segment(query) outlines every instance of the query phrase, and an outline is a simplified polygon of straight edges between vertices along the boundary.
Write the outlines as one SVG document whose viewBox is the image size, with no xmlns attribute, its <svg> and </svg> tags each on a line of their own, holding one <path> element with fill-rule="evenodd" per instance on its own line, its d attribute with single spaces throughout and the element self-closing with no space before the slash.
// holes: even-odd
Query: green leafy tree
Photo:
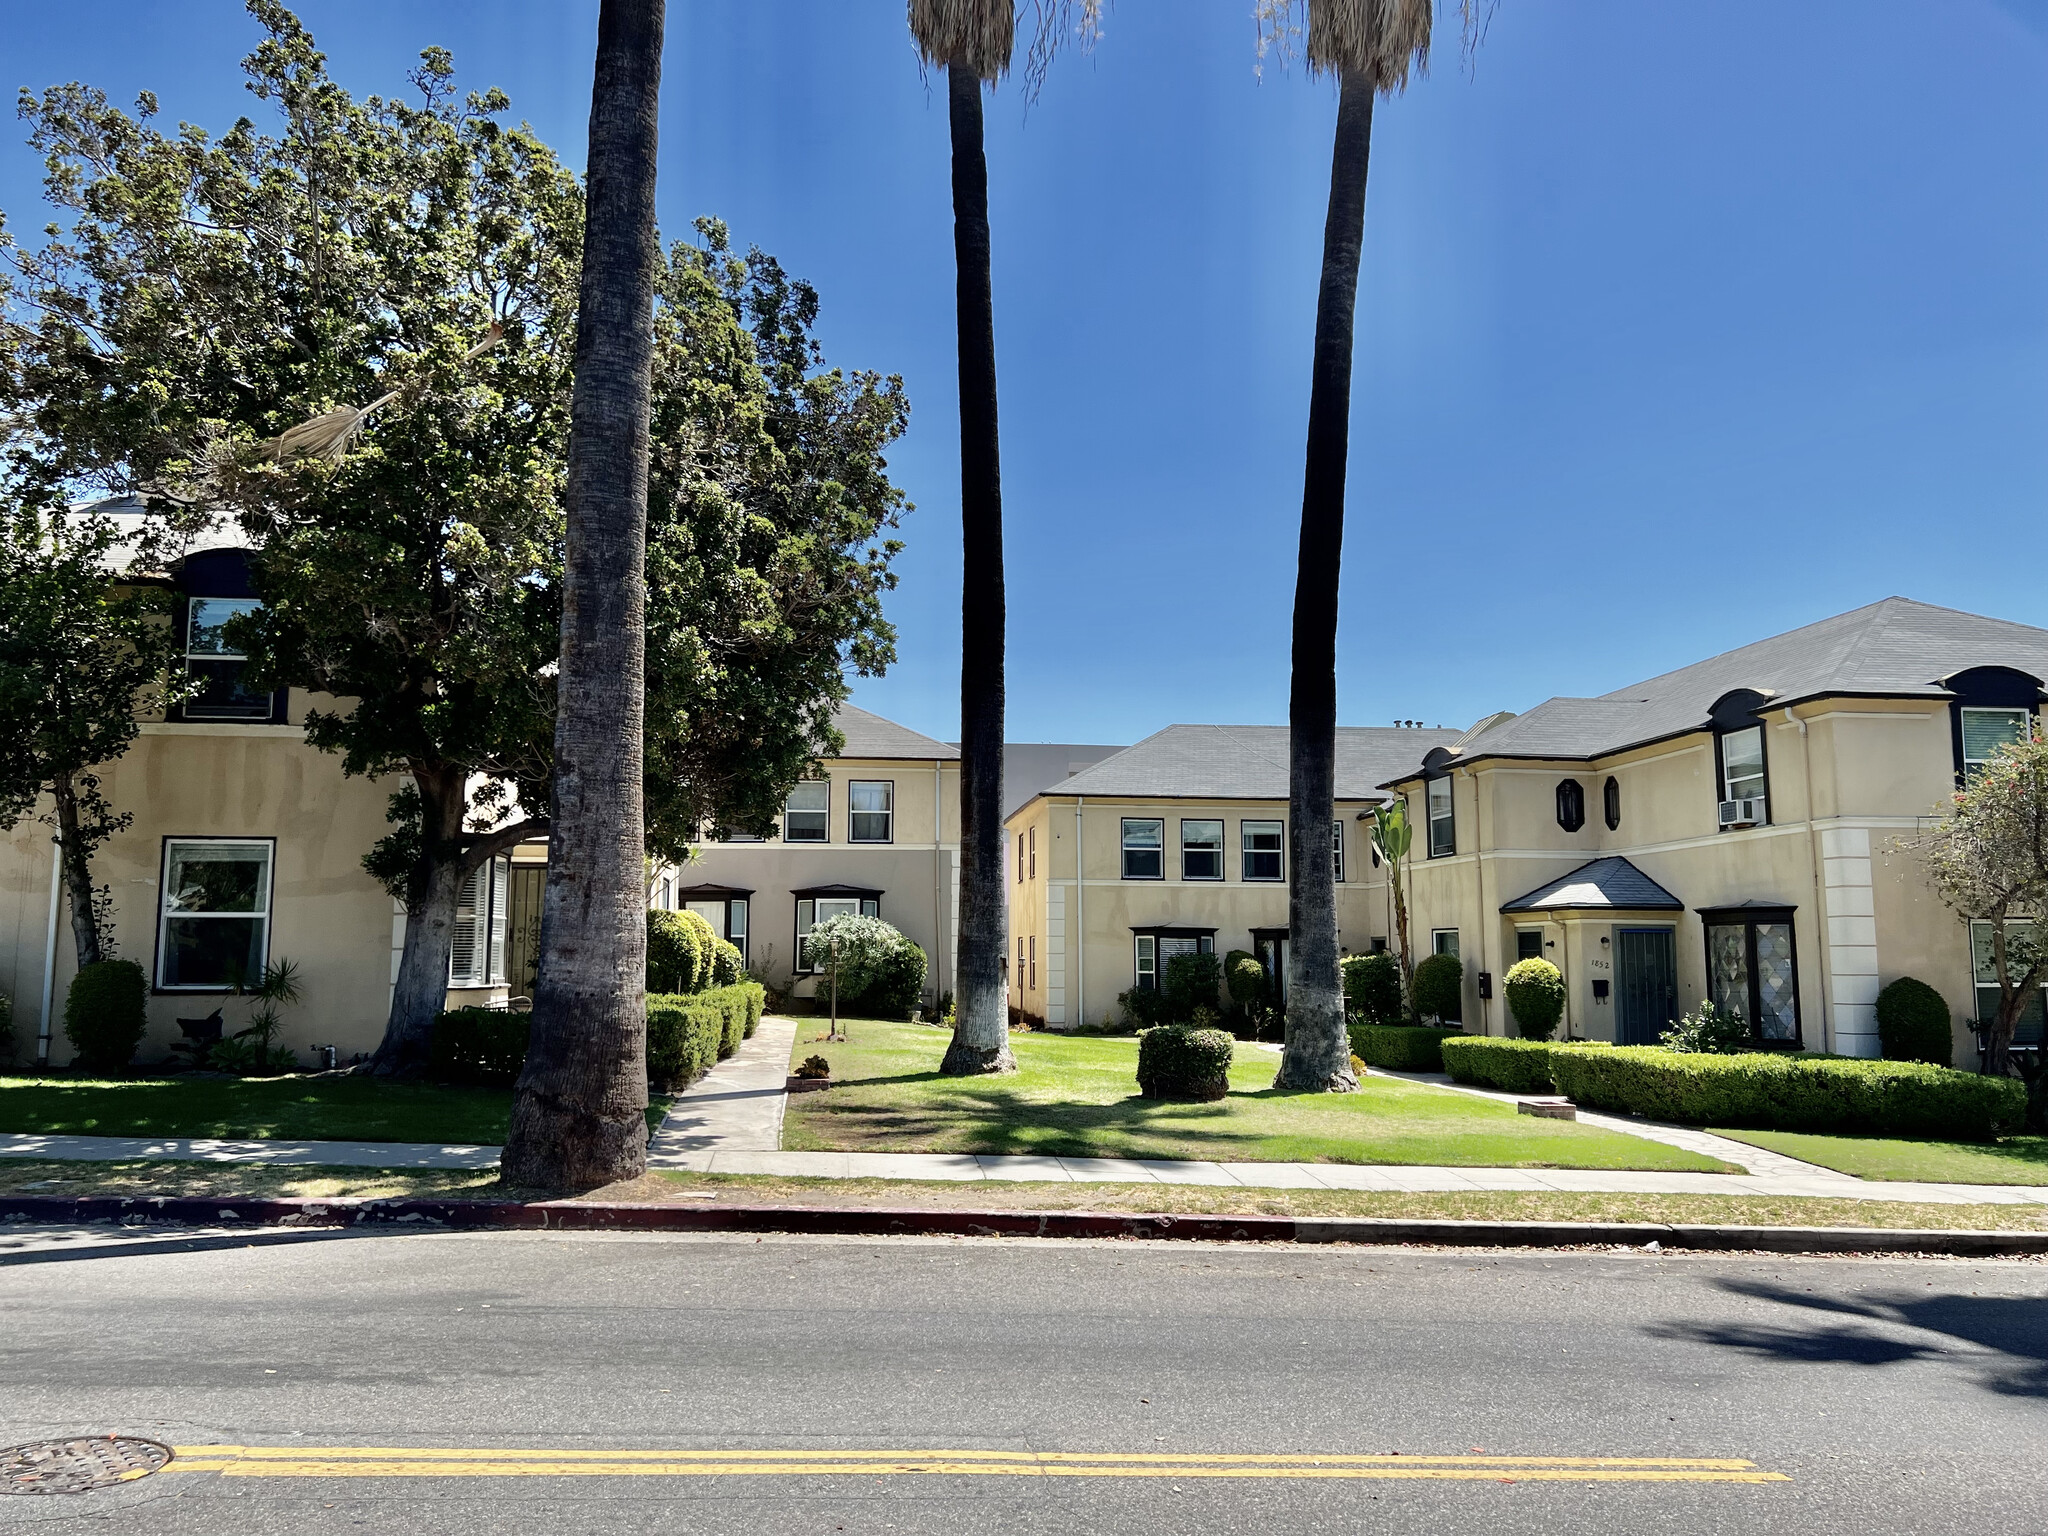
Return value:
<svg viewBox="0 0 2048 1536">
<path fill-rule="evenodd" d="M 2042 925 L 2048 922 L 2048 743 L 2038 736 L 2001 748 L 1954 796 L 1931 829 L 1903 843 L 1921 852 L 1938 895 L 1963 918 L 1987 923 L 1989 960 L 1999 988 L 1999 1004 L 1993 1018 L 1979 1021 L 1984 1041 L 1983 1072 L 2000 1076 L 2017 1073 L 2028 1088 L 2027 1129 L 2035 1133 L 2048 1129 L 2048 1066 L 2040 1052 L 2016 1053 L 2011 1049 L 2019 1020 L 2048 978 L 2048 945 L 2042 942 Z"/>
<path fill-rule="evenodd" d="M 106 895 L 93 884 L 92 861 L 97 850 L 133 819 L 105 799 L 98 769 L 123 755 L 140 731 L 140 715 L 160 710 L 184 691 L 167 594 L 158 587 L 112 581 L 114 563 L 124 554 L 122 535 L 110 519 L 17 505 L 0 517 L 0 827 L 12 827 L 49 797 L 42 817 L 54 830 L 79 968 L 111 957 Z"/>
<path fill-rule="evenodd" d="M 1374 806 L 1371 836 L 1373 849 L 1387 868 L 1403 995 L 1413 998 L 1414 966 L 1409 935 L 1410 929 L 1405 887 L 1404 868 L 1412 843 L 1412 825 L 1407 814 L 1407 802 L 1403 796 Z"/>
<path fill-rule="evenodd" d="M 252 92 L 277 109 L 280 131 L 159 132 L 147 96 L 131 118 L 85 86 L 58 87 L 24 105 L 69 233 L 33 252 L 0 245 L 0 280 L 29 322 L 6 330 L 5 410 L 21 423 L 8 459 L 22 484 L 142 492 L 163 517 L 166 538 L 197 535 L 219 501 L 238 507 L 257 545 L 253 572 L 265 608 L 234 626 L 256 681 L 328 694 L 306 717 L 307 735 L 355 774 L 400 777 L 389 834 L 364 860 L 407 906 L 406 937 L 379 1069 L 416 1071 L 442 1004 L 457 892 L 484 859 L 549 826 L 561 616 L 562 518 L 584 205 L 577 182 L 527 129 L 504 127 L 502 94 L 457 95 L 447 54 L 429 49 L 413 77 L 416 101 L 355 100 L 330 79 L 310 36 L 281 5 L 252 0 L 265 37 L 244 65 Z M 680 860 L 696 823 L 762 827 L 814 762 L 839 748 L 829 721 L 850 672 L 879 672 L 893 657 L 893 633 L 880 615 L 902 502 L 882 457 L 908 414 L 900 380 L 826 369 L 811 334 L 818 296 L 758 251 L 735 257 L 720 225 L 704 223 L 701 245 L 678 243 L 658 266 L 647 567 L 647 842 L 658 855 Z"/>
</svg>

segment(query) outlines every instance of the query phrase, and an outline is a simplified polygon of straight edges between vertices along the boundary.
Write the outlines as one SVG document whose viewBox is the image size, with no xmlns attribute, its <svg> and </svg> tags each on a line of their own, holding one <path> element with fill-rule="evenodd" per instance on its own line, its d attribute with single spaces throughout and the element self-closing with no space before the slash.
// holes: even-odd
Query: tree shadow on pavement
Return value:
<svg viewBox="0 0 2048 1536">
<path fill-rule="evenodd" d="M 1954 1293 L 1861 1293 L 1853 1296 L 1812 1294 L 1771 1282 L 1730 1279 L 1717 1282 L 1722 1290 L 1809 1314 L 1793 1324 L 1673 1323 L 1650 1328 L 1652 1337 L 1708 1344 L 1778 1361 L 1876 1366 L 1935 1359 L 1985 1366 L 1982 1384 L 2005 1396 L 2048 1397 L 2048 1303 L 2038 1296 L 1991 1296 Z M 1902 1338 L 1897 1329 L 1912 1329 L 1928 1337 Z"/>
</svg>

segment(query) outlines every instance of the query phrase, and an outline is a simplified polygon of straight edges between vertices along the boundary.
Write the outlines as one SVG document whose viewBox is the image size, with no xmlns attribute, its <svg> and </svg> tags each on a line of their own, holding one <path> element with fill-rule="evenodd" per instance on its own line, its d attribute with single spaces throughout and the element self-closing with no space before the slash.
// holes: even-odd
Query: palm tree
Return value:
<svg viewBox="0 0 2048 1536">
<path fill-rule="evenodd" d="M 1016 31 L 1013 0 L 909 0 L 909 24 L 924 63 L 944 69 L 947 78 L 955 233 L 963 536 L 960 918 L 956 958 L 956 1026 L 940 1070 L 955 1076 L 1015 1071 L 1008 1038 L 1004 963 L 1008 945 L 1001 800 L 1005 688 L 1005 587 L 986 161 L 983 144 L 982 84 L 1000 79 L 1010 68 Z M 1071 0 L 1035 0 L 1036 31 L 1026 68 L 1027 98 L 1063 39 L 1073 12 Z M 1099 0 L 1079 0 L 1080 31 L 1091 35 Z"/>
<path fill-rule="evenodd" d="M 1412 65 L 1426 65 L 1431 33 L 1432 0 L 1308 0 L 1307 60 L 1312 72 L 1337 75 L 1340 87 L 1316 324 L 1293 634 L 1290 703 L 1290 810 L 1289 969 L 1284 1051 L 1275 1087 L 1320 1091 L 1355 1092 L 1340 980 L 1331 829 L 1335 798 L 1336 646 L 1355 312 L 1374 99 L 1403 89 Z"/>
<path fill-rule="evenodd" d="M 643 781 L 644 581 L 656 244 L 655 209 L 658 96 L 665 0 L 602 0 L 598 28 L 567 478 L 564 601 L 553 777 L 553 815 L 530 1049 L 518 1085 L 501 1170 L 507 1184 L 578 1191 L 640 1174 L 645 1169 L 645 934 Z"/>
</svg>

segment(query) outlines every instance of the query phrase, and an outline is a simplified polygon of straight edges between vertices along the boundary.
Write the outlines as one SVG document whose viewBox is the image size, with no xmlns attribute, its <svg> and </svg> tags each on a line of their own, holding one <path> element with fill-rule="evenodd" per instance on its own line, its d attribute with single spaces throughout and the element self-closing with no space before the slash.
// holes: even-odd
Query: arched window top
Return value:
<svg viewBox="0 0 2048 1536">
<path fill-rule="evenodd" d="M 1618 830 L 1621 823 L 1621 794 L 1618 778 L 1611 775 L 1606 779 L 1603 791 L 1604 813 L 1605 824 L 1610 831 Z"/>
<path fill-rule="evenodd" d="M 1739 688 L 1725 693 L 1713 703 L 1709 711 L 1709 719 L 1713 728 L 1722 733 L 1753 727 L 1760 723 L 1760 712 L 1767 707 L 1777 691 L 1770 689 Z"/>
<path fill-rule="evenodd" d="M 1585 820 L 1585 800 L 1583 788 L 1575 778 L 1561 780 L 1556 789 L 1556 818 L 1560 827 L 1567 832 L 1575 833 L 1583 827 Z"/>
</svg>

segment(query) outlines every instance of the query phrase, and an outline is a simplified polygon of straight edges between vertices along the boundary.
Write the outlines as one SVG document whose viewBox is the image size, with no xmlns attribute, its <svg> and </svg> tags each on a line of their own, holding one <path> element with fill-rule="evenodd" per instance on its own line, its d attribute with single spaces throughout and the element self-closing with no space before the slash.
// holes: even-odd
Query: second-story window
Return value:
<svg viewBox="0 0 2048 1536">
<path fill-rule="evenodd" d="M 1962 748 L 1966 781 L 1976 777 L 2001 748 L 2029 740 L 2032 722 L 2030 712 L 2022 708 L 1964 708 L 1960 711 Z"/>
<path fill-rule="evenodd" d="M 1241 822 L 1242 879 L 1249 882 L 1278 881 L 1284 878 L 1284 822 L 1277 820 L 1247 821 Z"/>
<path fill-rule="evenodd" d="M 1428 825 L 1428 855 L 1432 858 L 1451 856 L 1456 852 L 1455 814 L 1451 778 L 1445 776 L 1427 781 L 1426 789 L 1426 809 Z"/>
<path fill-rule="evenodd" d="M 830 785 L 827 780 L 804 780 L 794 786 L 785 804 L 783 838 L 787 842 L 810 842 L 821 843 L 829 841 Z"/>
<path fill-rule="evenodd" d="M 1224 823 L 1219 820 L 1182 820 L 1180 824 L 1182 849 L 1182 879 L 1192 881 L 1221 881 L 1224 877 Z"/>
<path fill-rule="evenodd" d="M 1585 799 L 1582 785 L 1575 779 L 1564 779 L 1558 784 L 1555 795 L 1556 805 L 1556 819 L 1559 827 L 1569 833 L 1579 831 L 1585 823 Z"/>
<path fill-rule="evenodd" d="M 1035 880 L 1036 876 L 1036 844 L 1035 825 L 1028 830 L 1027 846 L 1029 873 L 1029 878 Z"/>
<path fill-rule="evenodd" d="M 848 841 L 852 843 L 890 843 L 893 839 L 893 781 L 852 781 L 849 785 Z"/>
<path fill-rule="evenodd" d="M 1342 819 L 1338 818 L 1333 821 L 1333 852 L 1334 868 L 1333 877 L 1336 882 L 1341 883 L 1345 881 L 1344 862 L 1344 828 Z"/>
<path fill-rule="evenodd" d="M 1606 779 L 1603 791 L 1604 813 L 1605 824 L 1610 831 L 1619 829 L 1621 822 L 1621 790 L 1617 777 L 1610 776 Z"/>
<path fill-rule="evenodd" d="M 242 680 L 248 657 L 229 640 L 227 629 L 231 619 L 260 611 L 262 605 L 257 598 L 192 597 L 186 604 L 186 670 L 202 689 L 182 706 L 187 720 L 268 721 L 272 715 L 271 694 L 249 689 Z"/>
<path fill-rule="evenodd" d="M 1163 879 L 1163 819 L 1123 818 L 1121 823 L 1122 879 Z"/>
<path fill-rule="evenodd" d="M 1721 785 L 1719 824 L 1725 829 L 1768 823 L 1763 733 L 1761 725 L 1721 733 L 1717 738 Z"/>
</svg>

